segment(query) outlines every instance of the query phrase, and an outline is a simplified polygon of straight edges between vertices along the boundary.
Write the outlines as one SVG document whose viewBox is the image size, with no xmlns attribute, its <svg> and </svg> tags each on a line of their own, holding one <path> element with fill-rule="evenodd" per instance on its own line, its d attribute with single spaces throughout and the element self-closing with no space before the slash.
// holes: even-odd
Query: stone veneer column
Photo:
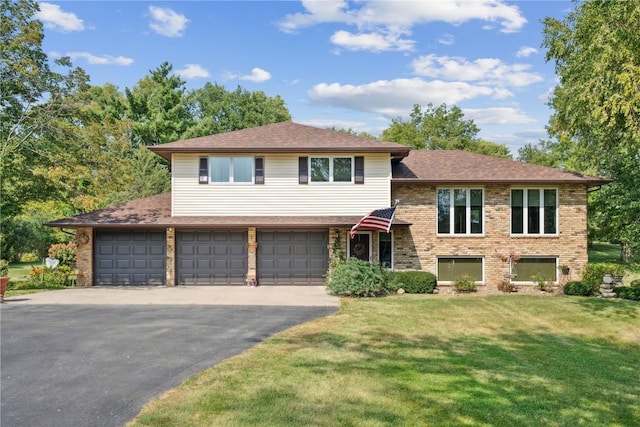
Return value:
<svg viewBox="0 0 640 427">
<path fill-rule="evenodd" d="M 328 244 L 329 262 L 329 267 L 334 266 L 338 261 L 346 259 L 347 245 L 348 233 L 346 230 L 338 228 L 329 228 Z M 337 240 L 339 240 L 337 244 L 336 243 Z"/>
<path fill-rule="evenodd" d="M 165 279 L 166 283 L 166 286 L 176 286 L 175 265 L 176 264 L 175 235 L 176 235 L 174 227 L 168 227 L 166 230 L 166 258 L 165 265 L 166 275 Z"/>
<path fill-rule="evenodd" d="M 79 286 L 92 286 L 93 276 L 93 229 L 89 227 L 84 227 L 82 228 L 77 228 L 74 240 L 77 245 L 76 267 L 78 271 L 76 279 L 76 284 Z"/>
<path fill-rule="evenodd" d="M 248 227 L 247 246 L 247 279 L 255 281 L 254 283 L 257 284 L 257 250 L 258 244 L 256 239 L 257 237 L 256 227 Z"/>
</svg>

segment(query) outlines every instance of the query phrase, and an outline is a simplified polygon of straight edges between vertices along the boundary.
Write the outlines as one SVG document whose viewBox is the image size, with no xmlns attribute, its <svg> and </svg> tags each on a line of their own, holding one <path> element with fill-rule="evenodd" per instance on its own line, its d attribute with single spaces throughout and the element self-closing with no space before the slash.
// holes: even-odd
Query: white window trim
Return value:
<svg viewBox="0 0 640 427">
<path fill-rule="evenodd" d="M 512 187 L 509 192 L 510 196 L 509 217 L 509 229 L 510 235 L 514 237 L 521 236 L 559 236 L 559 191 L 557 187 Z M 532 190 L 538 190 L 540 197 L 540 205 L 539 222 L 542 232 L 538 233 L 528 233 L 528 192 Z M 545 208 L 544 203 L 544 190 L 555 190 L 555 207 L 556 205 L 555 217 L 556 233 L 544 233 L 544 212 Z M 512 190 L 523 190 L 523 233 L 513 233 L 513 217 L 512 213 L 513 205 L 513 195 Z"/>
<path fill-rule="evenodd" d="M 330 184 L 337 185 L 346 185 L 353 184 L 355 180 L 355 161 L 354 156 L 343 156 L 337 155 L 333 156 L 313 155 L 309 155 L 308 158 L 308 185 L 326 185 Z M 350 181 L 334 181 L 334 158 L 346 158 L 351 159 L 351 177 Z M 312 176 L 312 164 L 311 166 L 312 159 L 317 159 L 322 158 L 329 159 L 329 181 L 313 181 Z"/>
<path fill-rule="evenodd" d="M 485 265 L 485 256 L 475 256 L 471 255 L 465 256 L 447 256 L 444 255 L 436 257 L 436 276 L 438 272 L 439 260 L 442 259 L 473 259 L 480 258 L 482 266 L 482 280 L 474 282 L 477 284 L 484 285 L 486 276 Z M 437 280 L 437 283 L 442 284 L 453 284 L 455 281 L 445 281 Z"/>
<path fill-rule="evenodd" d="M 209 185 L 220 185 L 224 186 L 231 185 L 255 185 L 255 156 L 229 155 L 231 156 L 209 156 L 209 170 L 208 175 L 209 181 Z M 234 158 L 250 158 L 252 163 L 251 170 L 251 182 L 233 182 L 233 168 Z M 227 158 L 229 161 L 229 181 L 223 182 L 215 182 L 211 180 L 212 165 L 210 160 L 214 158 Z"/>
<path fill-rule="evenodd" d="M 539 256 L 523 256 L 519 259 L 555 259 L 555 272 L 556 280 L 550 283 L 558 285 L 560 278 L 558 272 L 557 274 L 558 269 L 558 265 L 559 259 L 557 256 L 546 256 L 543 255 Z M 514 280 L 513 275 L 513 262 L 514 261 L 510 260 L 509 268 L 510 282 L 515 285 L 537 285 L 536 281 L 529 280 L 525 281 L 520 281 Z M 517 274 L 517 262 L 515 268 Z"/>
<path fill-rule="evenodd" d="M 361 234 L 365 234 L 369 235 L 369 253 L 368 257 L 370 262 L 372 261 L 373 249 L 373 243 L 372 234 L 374 234 L 370 231 L 358 231 L 355 235 Z M 351 243 L 349 239 L 349 243 L 347 246 L 347 259 L 351 258 Z"/>
<path fill-rule="evenodd" d="M 393 271 L 394 267 L 394 251 L 394 233 L 395 232 L 391 231 L 389 233 L 391 241 L 391 264 L 389 268 L 389 269 Z M 378 235 L 378 239 L 377 243 L 378 243 L 377 247 L 378 251 L 378 261 L 381 265 L 380 254 L 380 236 L 383 234 L 388 234 L 379 230 Z"/>
<path fill-rule="evenodd" d="M 485 216 L 486 211 L 485 204 L 485 194 L 486 192 L 484 187 L 438 187 L 436 190 L 436 235 L 446 237 L 483 237 L 485 234 Z M 454 203 L 454 190 L 464 190 L 467 192 L 466 203 L 466 233 L 455 233 L 454 230 L 455 226 L 454 213 L 455 208 Z M 449 229 L 449 233 L 440 233 L 438 229 L 438 198 L 437 196 L 438 190 L 450 190 L 450 199 L 449 214 L 450 220 Z M 471 233 L 471 200 L 470 191 L 473 190 L 482 190 L 482 233 Z"/>
</svg>

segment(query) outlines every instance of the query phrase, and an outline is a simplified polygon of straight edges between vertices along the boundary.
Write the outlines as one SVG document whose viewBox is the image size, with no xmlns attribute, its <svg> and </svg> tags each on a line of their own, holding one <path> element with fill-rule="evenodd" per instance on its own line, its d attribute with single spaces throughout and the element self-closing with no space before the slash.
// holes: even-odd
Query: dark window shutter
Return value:
<svg viewBox="0 0 640 427">
<path fill-rule="evenodd" d="M 355 170 L 354 183 L 357 184 L 364 184 L 364 157 L 360 156 L 357 156 L 354 158 L 355 162 Z"/>
<path fill-rule="evenodd" d="M 208 173 L 208 158 L 206 157 L 200 157 L 199 160 L 199 183 L 202 184 L 208 184 L 209 180 Z"/>
<path fill-rule="evenodd" d="M 256 157 L 254 162 L 255 166 L 255 184 L 264 184 L 264 157 Z"/>
<path fill-rule="evenodd" d="M 299 157 L 299 184 L 308 184 L 308 157 Z"/>
</svg>

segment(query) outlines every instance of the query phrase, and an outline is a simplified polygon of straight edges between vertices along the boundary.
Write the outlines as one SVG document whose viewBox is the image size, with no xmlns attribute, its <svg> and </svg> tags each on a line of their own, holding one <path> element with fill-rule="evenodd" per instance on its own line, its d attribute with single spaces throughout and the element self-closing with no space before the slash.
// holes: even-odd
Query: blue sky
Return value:
<svg viewBox="0 0 640 427">
<path fill-rule="evenodd" d="M 456 105 L 482 129 L 480 136 L 490 141 L 506 144 L 515 156 L 519 147 L 546 138 L 545 126 L 551 112 L 546 104 L 550 92 L 556 83 L 553 64 L 545 62 L 545 51 L 541 46 L 544 17 L 563 18 L 575 5 L 569 1 L 435 0 L 413 1 L 394 0 L 353 2 L 322 0 L 318 1 L 83 1 L 39 2 L 41 10 L 37 16 L 45 26 L 44 51 L 51 57 L 67 55 L 90 75 L 92 84 L 113 83 L 123 91 L 167 60 L 186 82 L 188 88 L 200 88 L 207 82 L 218 83 L 233 91 L 238 86 L 250 91 L 261 90 L 269 96 L 281 95 L 295 122 L 320 127 L 337 127 L 379 135 L 397 117 L 407 118 L 414 104 Z"/>
</svg>

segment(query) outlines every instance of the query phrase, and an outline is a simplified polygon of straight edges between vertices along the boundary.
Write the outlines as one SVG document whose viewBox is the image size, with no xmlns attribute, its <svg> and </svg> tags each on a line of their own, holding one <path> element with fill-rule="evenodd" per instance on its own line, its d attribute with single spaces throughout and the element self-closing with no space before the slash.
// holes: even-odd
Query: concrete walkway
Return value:
<svg viewBox="0 0 640 427">
<path fill-rule="evenodd" d="M 75 288 L 35 293 L 5 298 L 5 304 L 23 304 L 100 305 L 238 305 L 285 306 L 325 306 L 338 307 L 340 303 L 339 298 L 327 294 L 324 286 L 260 286 L 256 287 L 236 286 L 196 286 L 154 287 L 121 286 L 123 287 L 101 287 Z"/>
</svg>

